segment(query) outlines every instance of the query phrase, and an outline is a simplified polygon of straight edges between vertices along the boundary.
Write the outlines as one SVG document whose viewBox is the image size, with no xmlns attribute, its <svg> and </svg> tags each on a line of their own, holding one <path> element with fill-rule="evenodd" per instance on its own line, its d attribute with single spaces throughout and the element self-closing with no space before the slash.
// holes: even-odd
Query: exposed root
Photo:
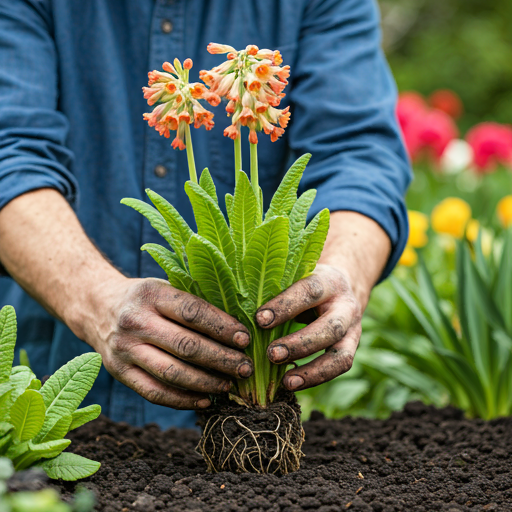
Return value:
<svg viewBox="0 0 512 512">
<path fill-rule="evenodd" d="M 289 405 L 282 402 L 270 405 L 269 409 L 250 409 L 241 410 L 236 414 L 214 414 L 208 418 L 196 451 L 202 455 L 207 464 L 209 472 L 229 471 L 239 473 L 245 472 L 259 473 L 285 474 L 298 470 L 300 466 L 300 460 L 304 455 L 301 449 L 304 438 L 304 431 L 301 424 L 299 412 Z"/>
</svg>

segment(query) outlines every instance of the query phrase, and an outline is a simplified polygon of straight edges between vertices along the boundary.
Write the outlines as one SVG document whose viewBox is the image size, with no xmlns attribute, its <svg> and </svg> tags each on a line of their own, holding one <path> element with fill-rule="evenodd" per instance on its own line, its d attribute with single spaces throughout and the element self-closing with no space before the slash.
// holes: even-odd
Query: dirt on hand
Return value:
<svg viewBox="0 0 512 512">
<path fill-rule="evenodd" d="M 300 470 L 284 476 L 224 473 L 206 474 L 206 464 L 194 450 L 200 434 L 193 430 L 171 429 L 163 433 L 156 425 L 137 428 L 102 417 L 70 434 L 72 451 L 101 462 L 102 466 L 96 474 L 80 483 L 97 493 L 97 510 L 105 512 L 157 511 L 182 512 L 295 512 L 310 511 L 319 512 L 362 511 L 367 512 L 512 511 L 512 417 L 488 421 L 465 419 L 461 411 L 451 408 L 438 409 L 418 403 L 410 403 L 401 413 L 395 413 L 387 420 L 352 419 L 328 420 L 316 412 L 304 425 L 306 436 Z M 66 494 L 74 492 L 77 484 L 61 482 L 57 487 Z"/>
</svg>

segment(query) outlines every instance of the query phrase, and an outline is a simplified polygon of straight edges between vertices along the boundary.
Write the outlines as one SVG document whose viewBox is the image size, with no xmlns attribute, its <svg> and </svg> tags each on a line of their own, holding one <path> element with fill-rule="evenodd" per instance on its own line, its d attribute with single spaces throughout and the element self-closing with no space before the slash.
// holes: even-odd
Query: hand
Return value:
<svg viewBox="0 0 512 512">
<path fill-rule="evenodd" d="M 287 364 L 316 353 L 325 349 L 325 353 L 307 364 L 288 371 L 283 378 L 283 383 L 286 388 L 293 391 L 309 388 L 330 380 L 348 371 L 351 367 L 361 334 L 361 324 L 362 308 L 355 296 L 344 274 L 332 266 L 319 264 L 313 274 L 297 282 L 266 304 L 260 307 L 256 315 L 257 321 L 261 328 L 269 329 L 275 327 L 304 313 L 312 310 L 318 315 L 317 319 L 299 331 L 272 342 L 268 347 L 267 354 L 271 362 L 278 364 Z"/>
<path fill-rule="evenodd" d="M 211 404 L 207 394 L 229 391 L 231 384 L 230 378 L 247 378 L 253 373 L 253 364 L 249 357 L 238 350 L 246 347 L 250 340 L 247 328 L 235 319 L 199 298 L 173 288 L 168 282 L 158 279 L 123 279 L 109 286 L 105 309 L 101 309 L 101 318 L 93 318 L 94 330 L 86 333 L 84 339 L 103 356 L 103 363 L 111 375 L 153 403 L 179 409 L 194 409 L 207 407 Z"/>
</svg>

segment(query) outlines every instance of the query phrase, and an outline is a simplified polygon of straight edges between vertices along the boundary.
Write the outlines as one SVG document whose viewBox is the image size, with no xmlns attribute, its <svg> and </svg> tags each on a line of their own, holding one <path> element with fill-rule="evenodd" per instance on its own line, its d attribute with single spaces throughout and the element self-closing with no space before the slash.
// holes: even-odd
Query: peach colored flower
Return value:
<svg viewBox="0 0 512 512">
<path fill-rule="evenodd" d="M 193 65 L 192 59 L 186 59 L 182 66 L 179 60 L 175 58 L 174 65 L 165 61 L 162 66 L 164 72 L 155 70 L 148 73 L 148 87 L 143 87 L 144 97 L 150 106 L 156 105 L 151 113 L 145 113 L 143 117 L 148 122 L 149 126 L 154 127 L 160 135 L 170 139 L 170 132 L 175 131 L 176 135 L 172 142 L 172 148 L 185 149 L 185 139 L 186 127 L 193 123 L 195 128 L 203 126 L 209 131 L 214 127 L 213 114 L 204 108 L 198 100 L 203 99 L 212 104 L 218 105 L 221 96 L 210 92 L 202 83 L 189 83 L 188 79 L 189 71 Z"/>
<path fill-rule="evenodd" d="M 282 135 L 290 120 L 289 107 L 282 109 L 277 108 L 285 95 L 283 91 L 287 84 L 290 73 L 290 66 L 281 67 L 282 59 L 280 52 L 266 49 L 260 49 L 254 45 L 248 45 L 244 50 L 236 51 L 232 46 L 209 43 L 208 51 L 215 54 L 224 53 L 229 54 L 227 60 L 210 70 L 204 70 L 200 71 L 200 77 L 209 88 L 209 93 L 202 96 L 209 101 L 208 96 L 215 95 L 219 98 L 217 104 L 222 96 L 228 100 L 226 111 L 231 118 L 232 124 L 235 128 L 225 130 L 223 135 L 235 139 L 239 137 L 241 126 L 247 126 L 250 131 L 249 140 L 253 143 L 257 143 L 257 132 L 263 131 L 270 136 L 271 141 L 275 141 Z"/>
</svg>

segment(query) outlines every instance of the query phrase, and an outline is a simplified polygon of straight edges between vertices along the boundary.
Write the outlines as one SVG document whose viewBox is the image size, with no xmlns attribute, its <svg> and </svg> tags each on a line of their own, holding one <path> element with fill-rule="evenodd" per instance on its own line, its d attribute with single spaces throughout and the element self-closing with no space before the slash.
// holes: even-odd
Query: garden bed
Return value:
<svg viewBox="0 0 512 512">
<path fill-rule="evenodd" d="M 155 425 L 135 428 L 123 423 L 115 423 L 103 417 L 69 434 L 73 441 L 70 449 L 76 453 L 102 462 L 99 472 L 82 482 L 97 494 L 98 510 L 106 512 L 122 511 L 223 512 L 267 511 L 299 512 L 305 510 L 318 512 L 359 511 L 377 512 L 400 511 L 512 511 L 512 417 L 488 422 L 464 419 L 462 412 L 452 408 L 437 409 L 412 402 L 401 412 L 384 421 L 361 419 L 328 420 L 316 412 L 304 426 L 306 432 L 305 455 L 301 470 L 283 477 L 227 473 L 207 474 L 203 460 L 193 451 L 199 437 L 197 431 L 172 429 L 163 432 Z M 77 483 L 64 483 L 58 487 L 65 494 L 73 492 Z"/>
</svg>

